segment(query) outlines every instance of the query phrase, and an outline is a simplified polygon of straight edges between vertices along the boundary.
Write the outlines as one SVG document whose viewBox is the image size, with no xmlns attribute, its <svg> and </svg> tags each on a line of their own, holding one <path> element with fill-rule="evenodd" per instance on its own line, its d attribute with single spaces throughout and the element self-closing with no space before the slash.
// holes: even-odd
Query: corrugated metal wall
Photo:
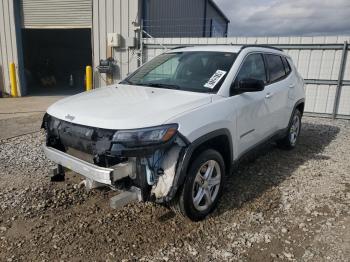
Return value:
<svg viewBox="0 0 350 262">
<path fill-rule="evenodd" d="M 144 8 L 145 15 L 144 22 L 144 30 L 154 37 L 202 37 L 203 35 L 205 1 L 203 0 L 146 0 Z"/>
<path fill-rule="evenodd" d="M 218 38 L 164 38 L 144 39 L 145 49 L 143 57 L 145 62 L 149 60 L 165 51 L 165 49 L 159 45 L 159 43 L 168 48 L 181 45 L 220 44 L 267 44 L 280 46 L 285 48 L 285 52 L 290 55 L 304 79 L 308 80 L 306 86 L 306 101 L 305 112 L 321 114 L 328 115 L 332 115 L 334 106 L 342 54 L 342 46 L 346 40 L 350 43 L 350 36 L 321 36 L 317 37 L 240 37 Z M 346 61 L 343 80 L 344 83 L 340 90 L 339 103 L 337 114 L 339 117 L 346 116 L 350 116 L 350 58 L 348 54 Z M 311 80 L 321 80 L 322 83 Z M 312 83 L 317 82 L 317 84 Z"/>
<path fill-rule="evenodd" d="M 206 30 L 205 28 L 206 32 L 205 33 L 207 37 L 210 37 L 211 29 L 211 20 L 213 20 L 217 22 L 226 32 L 226 26 L 227 22 L 226 21 L 221 15 L 212 5 L 213 4 L 208 4 L 207 9 L 207 13 Z M 225 36 L 223 35 L 216 35 L 219 36 Z"/>
<path fill-rule="evenodd" d="M 0 89 L 7 93 L 10 93 L 9 68 L 9 63 L 13 62 L 18 65 L 17 39 L 16 37 L 15 14 L 14 3 L 17 1 L 9 0 L 0 0 Z M 18 80 L 18 88 L 20 86 Z M 19 90 L 20 93 L 20 87 Z"/>
<path fill-rule="evenodd" d="M 92 23 L 92 0 L 64 0 L 66 1 L 58 0 L 20 0 L 22 23 L 22 27 L 29 28 L 90 28 Z"/>
<path fill-rule="evenodd" d="M 107 34 L 114 32 L 120 34 L 122 38 L 122 46 L 119 48 L 113 48 L 113 56 L 117 63 L 117 68 L 116 73 L 114 76 L 114 81 L 118 81 L 120 79 L 125 77 L 128 73 L 136 68 L 138 64 L 136 55 L 134 54 L 136 50 L 128 49 L 125 45 L 125 39 L 128 37 L 138 36 L 137 35 L 132 24 L 133 21 L 139 22 L 139 7 L 138 0 L 93 0 L 93 51 L 94 55 L 93 59 L 94 65 L 94 81 L 95 87 L 103 86 L 106 85 L 104 75 L 101 76 L 97 71 L 95 67 L 99 65 L 99 59 L 106 59 L 111 51 L 107 46 Z"/>
</svg>

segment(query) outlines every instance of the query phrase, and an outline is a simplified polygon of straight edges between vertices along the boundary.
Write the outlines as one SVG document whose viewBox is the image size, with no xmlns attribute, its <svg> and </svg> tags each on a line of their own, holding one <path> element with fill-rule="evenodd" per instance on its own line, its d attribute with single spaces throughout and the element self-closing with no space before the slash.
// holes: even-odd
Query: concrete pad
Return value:
<svg viewBox="0 0 350 262">
<path fill-rule="evenodd" d="M 43 116 L 49 106 L 58 100 L 64 98 L 64 96 L 30 96 L 32 97 L 10 98 L 0 98 L 0 140 L 40 131 Z"/>
<path fill-rule="evenodd" d="M 33 114 L 28 114 L 25 116 L 19 116 L 11 118 L 5 119 L 0 119 L 0 140 L 10 138 L 40 131 L 42 120 L 44 113 L 31 113 Z"/>
<path fill-rule="evenodd" d="M 26 96 L 28 97 L 12 98 L 0 98 L 0 114 L 7 114 L 26 113 L 30 113 L 45 112 L 48 107 L 52 104 L 60 99 L 64 98 L 66 96 Z"/>
</svg>

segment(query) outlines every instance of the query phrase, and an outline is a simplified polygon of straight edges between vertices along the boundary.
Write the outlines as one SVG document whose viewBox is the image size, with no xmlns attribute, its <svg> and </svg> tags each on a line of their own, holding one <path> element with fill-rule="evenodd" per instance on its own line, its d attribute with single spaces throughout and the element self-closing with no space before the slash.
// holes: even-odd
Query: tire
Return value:
<svg viewBox="0 0 350 262">
<path fill-rule="evenodd" d="M 207 149 L 199 154 L 192 162 L 191 164 L 184 184 L 171 204 L 171 208 L 177 213 L 194 221 L 198 221 L 202 220 L 210 213 L 214 210 L 221 195 L 223 184 L 223 180 L 225 176 L 225 164 L 223 158 L 220 153 L 212 149 Z"/>
<path fill-rule="evenodd" d="M 290 150 L 294 148 L 295 148 L 296 144 L 297 144 L 301 129 L 301 120 L 302 116 L 300 111 L 297 108 L 294 112 L 290 122 L 286 136 L 280 140 L 277 141 L 277 144 L 280 148 Z"/>
</svg>

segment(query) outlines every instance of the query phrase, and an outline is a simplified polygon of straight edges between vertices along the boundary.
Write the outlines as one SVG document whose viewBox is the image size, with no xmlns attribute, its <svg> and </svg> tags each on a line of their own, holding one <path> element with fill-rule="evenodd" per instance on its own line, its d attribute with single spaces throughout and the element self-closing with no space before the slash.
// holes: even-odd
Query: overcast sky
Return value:
<svg viewBox="0 0 350 262">
<path fill-rule="evenodd" d="M 350 0 L 214 0 L 230 20 L 229 31 L 229 36 L 259 36 L 306 35 L 333 35 L 350 34 Z"/>
</svg>

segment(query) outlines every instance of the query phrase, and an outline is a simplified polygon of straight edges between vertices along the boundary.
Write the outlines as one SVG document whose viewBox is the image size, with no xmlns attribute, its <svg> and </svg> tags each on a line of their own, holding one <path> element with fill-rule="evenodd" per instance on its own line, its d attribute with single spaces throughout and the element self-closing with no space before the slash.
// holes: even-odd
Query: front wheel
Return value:
<svg viewBox="0 0 350 262">
<path fill-rule="evenodd" d="M 194 221 L 198 221 L 204 219 L 209 213 L 213 211 L 216 206 L 222 191 L 223 181 L 225 174 L 225 166 L 224 161 L 220 153 L 212 149 L 208 149 L 199 154 L 194 160 L 190 166 L 187 178 L 177 197 L 172 204 L 172 208 L 183 216 L 187 217 Z"/>
<path fill-rule="evenodd" d="M 278 145 L 283 148 L 288 149 L 293 149 L 296 145 L 300 134 L 301 128 L 301 115 L 300 111 L 296 108 L 293 115 L 290 123 L 288 129 L 286 136 L 277 142 Z"/>
</svg>

